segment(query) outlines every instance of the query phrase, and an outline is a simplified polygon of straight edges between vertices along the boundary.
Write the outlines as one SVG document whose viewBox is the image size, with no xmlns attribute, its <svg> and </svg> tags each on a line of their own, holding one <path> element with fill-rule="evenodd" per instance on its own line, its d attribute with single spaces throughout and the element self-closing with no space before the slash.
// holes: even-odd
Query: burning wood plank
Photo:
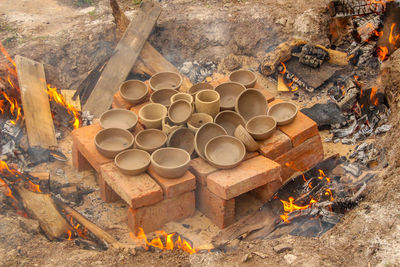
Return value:
<svg viewBox="0 0 400 267">
<path fill-rule="evenodd" d="M 354 16 L 367 15 L 373 13 L 383 13 L 386 8 L 386 2 L 390 1 L 392 0 L 384 0 L 380 1 L 374 0 L 336 0 L 329 3 L 329 12 L 332 17 L 343 17 Z"/>
</svg>

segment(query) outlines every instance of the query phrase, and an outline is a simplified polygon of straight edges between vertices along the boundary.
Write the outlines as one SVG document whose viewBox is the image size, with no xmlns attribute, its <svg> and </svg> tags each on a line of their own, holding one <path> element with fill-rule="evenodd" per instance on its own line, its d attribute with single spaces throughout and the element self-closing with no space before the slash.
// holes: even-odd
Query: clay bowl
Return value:
<svg viewBox="0 0 400 267">
<path fill-rule="evenodd" d="M 137 175 L 146 171 L 150 163 L 150 154 L 147 152 L 142 150 L 136 149 L 129 149 L 131 150 L 126 150 L 120 153 L 116 156 L 114 161 L 119 170 L 123 173 L 129 175 Z"/>
<path fill-rule="evenodd" d="M 162 121 L 162 130 L 165 134 L 169 135 L 172 132 L 178 129 L 183 127 L 183 125 L 177 125 L 170 121 L 169 117 L 167 115 Z"/>
<path fill-rule="evenodd" d="M 172 95 L 170 99 L 171 103 L 173 103 L 179 100 L 185 100 L 190 103 L 193 103 L 193 96 L 189 94 L 185 93 L 180 92 L 182 93 L 177 93 L 173 95 Z"/>
<path fill-rule="evenodd" d="M 246 129 L 254 139 L 259 140 L 264 140 L 271 136 L 276 129 L 277 124 L 274 118 L 266 115 L 262 115 L 254 117 L 248 121 L 246 125 Z"/>
<path fill-rule="evenodd" d="M 151 103 L 144 105 L 139 111 L 139 118 L 140 122 L 144 125 L 145 128 L 148 128 L 161 129 L 162 125 L 162 120 L 167 114 L 167 108 L 161 104 L 157 103 Z"/>
<path fill-rule="evenodd" d="M 246 87 L 245 87 L 241 84 L 234 82 L 227 82 L 219 85 L 215 88 L 215 90 L 220 96 L 220 106 L 221 110 L 234 110 L 235 105 L 237 98 L 242 92 L 246 90 Z"/>
<path fill-rule="evenodd" d="M 150 153 L 162 147 L 166 144 L 167 139 L 167 135 L 163 132 L 159 130 L 155 129 L 147 129 L 138 133 L 136 136 L 135 144 L 136 148 L 146 151 Z"/>
<path fill-rule="evenodd" d="M 168 107 L 171 105 L 171 97 L 179 92 L 175 91 L 177 90 L 169 89 L 161 89 L 157 91 L 155 91 L 153 92 L 150 97 L 150 101 L 154 103 L 158 103 Z"/>
<path fill-rule="evenodd" d="M 246 70 L 239 70 L 232 72 L 229 77 L 229 79 L 230 81 L 239 83 L 243 85 L 247 88 L 253 88 L 256 82 L 256 77 L 254 73 L 250 71 Z"/>
<path fill-rule="evenodd" d="M 132 147 L 134 142 L 134 137 L 128 130 L 117 128 L 107 128 L 109 129 L 104 129 L 97 133 L 94 140 L 96 148 L 99 152 L 99 153 L 108 158 L 113 158 L 119 153 L 124 150 L 128 149 Z"/>
<path fill-rule="evenodd" d="M 155 91 L 162 89 L 171 89 L 175 90 L 179 89 L 183 81 L 181 75 L 177 73 L 173 72 L 160 72 L 155 74 L 150 78 L 149 83 L 152 90 Z"/>
<path fill-rule="evenodd" d="M 208 114 L 204 113 L 193 113 L 187 122 L 187 125 L 190 130 L 195 134 L 199 128 L 203 125 L 207 123 L 211 123 L 213 122 L 213 118 Z"/>
<path fill-rule="evenodd" d="M 146 84 L 144 82 L 137 80 L 128 80 L 124 82 L 120 86 L 119 90 L 120 96 L 126 101 L 132 104 L 138 104 L 144 101 L 145 100 L 148 93 L 148 89 Z"/>
<path fill-rule="evenodd" d="M 242 125 L 238 125 L 234 132 L 234 136 L 240 140 L 245 145 L 246 149 L 248 152 L 252 152 L 258 150 L 259 146 L 259 145 L 254 139 L 247 131 Z"/>
<path fill-rule="evenodd" d="M 188 93 L 194 96 L 199 92 L 203 90 L 214 90 L 214 86 L 208 83 L 198 83 L 194 85 L 188 90 Z"/>
<path fill-rule="evenodd" d="M 157 150 L 152 154 L 151 159 L 151 165 L 154 171 L 159 175 L 166 178 L 178 178 L 183 176 L 188 169 L 191 159 L 189 153 L 182 149 L 178 148 L 174 148 L 168 147 L 170 148 L 162 148 Z"/>
<path fill-rule="evenodd" d="M 238 139 L 234 137 L 230 136 L 218 136 L 213 138 L 206 144 L 205 151 L 206 158 L 210 164 L 218 168 L 222 169 L 226 169 L 233 168 L 240 164 L 246 154 L 246 150 L 244 144 Z"/>
<path fill-rule="evenodd" d="M 298 111 L 298 107 L 294 104 L 289 102 L 282 102 L 276 104 L 272 106 L 271 107 L 268 112 L 268 115 L 272 117 L 276 120 L 278 126 L 279 125 L 285 125 L 290 123 L 294 120 L 296 116 Z"/>
<path fill-rule="evenodd" d="M 187 122 L 187 121 L 190 117 L 192 113 L 192 105 L 188 102 L 184 100 L 179 100 L 173 103 L 172 103 L 168 111 L 168 116 L 171 121 L 175 124 L 182 124 Z"/>
<path fill-rule="evenodd" d="M 191 155 L 193 153 L 194 149 L 194 133 L 190 130 L 187 128 L 181 128 L 174 131 L 170 134 L 168 138 L 167 145 L 168 147 L 172 147 L 184 149 L 186 151 Z"/>
<path fill-rule="evenodd" d="M 223 127 L 226 131 L 228 135 L 234 136 L 234 132 L 238 125 L 246 126 L 245 125 L 246 123 L 241 115 L 233 111 L 227 110 L 228 111 L 223 111 L 217 114 L 217 115 L 214 120 L 215 123 Z"/>
<path fill-rule="evenodd" d="M 247 89 L 241 93 L 238 97 L 236 101 L 235 110 L 247 121 L 256 116 L 261 115 L 266 115 L 268 110 L 268 105 L 267 101 L 265 97 L 259 90 L 255 89 Z"/>
<path fill-rule="evenodd" d="M 100 124 L 103 129 L 112 128 L 116 128 L 125 129 L 130 131 L 134 129 L 137 123 L 138 119 L 137 115 L 133 112 L 129 110 L 123 109 L 112 109 L 105 112 L 100 116 L 99 121 Z"/>
<path fill-rule="evenodd" d="M 204 159 L 206 159 L 204 152 L 205 151 L 205 147 L 209 140 L 217 136 L 223 135 L 227 135 L 225 129 L 221 126 L 217 124 L 213 123 L 206 123 L 199 128 L 195 135 L 195 150 L 198 155 Z"/>
</svg>

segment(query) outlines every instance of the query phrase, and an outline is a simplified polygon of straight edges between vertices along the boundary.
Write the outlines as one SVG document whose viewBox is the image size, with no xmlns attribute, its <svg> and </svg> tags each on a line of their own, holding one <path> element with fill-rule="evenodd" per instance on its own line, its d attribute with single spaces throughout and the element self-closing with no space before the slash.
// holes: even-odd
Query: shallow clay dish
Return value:
<svg viewBox="0 0 400 267">
<path fill-rule="evenodd" d="M 233 136 L 236 128 L 239 125 L 245 126 L 246 123 L 241 115 L 233 111 L 227 110 L 228 111 L 223 111 L 217 114 L 217 115 L 214 120 L 215 123 L 221 126 L 226 130 L 227 134 Z"/>
<path fill-rule="evenodd" d="M 155 91 L 153 92 L 150 97 L 150 101 L 154 103 L 158 103 L 168 107 L 171 105 L 171 100 L 170 100 L 172 96 L 178 93 L 178 91 L 171 89 L 161 89 L 157 91 Z"/>
<path fill-rule="evenodd" d="M 151 103 L 144 105 L 139 111 L 139 119 L 142 124 L 147 128 L 161 129 L 162 125 L 162 121 L 165 116 L 167 116 L 167 108 L 161 104 L 157 103 Z"/>
<path fill-rule="evenodd" d="M 236 82 L 241 84 L 245 86 L 247 88 L 253 88 L 256 82 L 256 77 L 254 73 L 250 71 L 246 70 L 239 70 L 232 72 L 229 77 L 230 81 Z"/>
<path fill-rule="evenodd" d="M 211 84 L 207 83 L 198 83 L 194 85 L 188 90 L 188 93 L 192 95 L 193 96 L 199 92 L 199 91 L 206 90 L 214 90 L 214 88 Z"/>
<path fill-rule="evenodd" d="M 206 144 L 205 151 L 206 158 L 210 164 L 218 168 L 223 169 L 227 169 L 236 167 L 243 159 L 246 153 L 245 145 L 238 139 L 234 137 L 230 136 L 218 136 L 213 138 Z"/>
<path fill-rule="evenodd" d="M 247 131 L 242 125 L 238 125 L 234 132 L 234 136 L 240 140 L 245 145 L 246 149 L 248 152 L 252 152 L 258 150 L 259 146 L 259 145 L 254 139 Z"/>
<path fill-rule="evenodd" d="M 258 140 L 262 140 L 266 139 L 271 136 L 276 129 L 277 124 L 274 118 L 266 115 L 261 115 L 253 118 L 248 121 L 246 125 L 246 129 L 254 139 Z"/>
<path fill-rule="evenodd" d="M 119 170 L 123 173 L 129 175 L 137 175 L 146 171 L 150 163 L 150 154 L 147 152 L 142 150 L 136 149 L 131 149 L 121 152 L 116 156 L 114 161 Z"/>
<path fill-rule="evenodd" d="M 213 118 L 208 114 L 204 113 L 193 113 L 187 122 L 187 125 L 190 130 L 194 133 L 196 133 L 199 128 L 203 125 L 207 123 L 211 123 L 213 122 Z"/>
<path fill-rule="evenodd" d="M 221 110 L 232 110 L 234 109 L 237 97 L 244 91 L 246 90 L 246 87 L 245 87 L 241 84 L 234 82 L 228 82 L 218 85 L 215 89 L 215 91 L 219 93 L 220 97 L 220 106 Z"/>
<path fill-rule="evenodd" d="M 148 93 L 148 89 L 146 84 L 144 82 L 137 80 L 128 80 L 124 82 L 120 86 L 119 90 L 120 96 L 126 101 L 132 104 L 138 104 L 144 101 L 145 100 Z"/>
<path fill-rule="evenodd" d="M 204 152 L 205 151 L 205 147 L 208 142 L 208 141 L 217 136 L 223 135 L 227 135 L 225 129 L 221 126 L 217 124 L 213 123 L 206 123 L 199 128 L 195 136 L 195 150 L 198 155 L 204 159 L 206 159 Z"/>
<path fill-rule="evenodd" d="M 193 103 L 193 99 L 194 100 L 192 95 L 186 93 L 180 92 L 181 93 L 177 93 L 172 96 L 171 96 L 170 100 L 172 104 L 173 103 L 179 100 L 185 100 L 190 103 Z"/>
<path fill-rule="evenodd" d="M 285 125 L 290 123 L 294 120 L 296 116 L 298 111 L 298 107 L 294 104 L 289 102 L 282 102 L 274 105 L 269 109 L 268 114 L 269 116 L 273 117 L 276 121 L 278 125 Z"/>
<path fill-rule="evenodd" d="M 192 105 L 188 102 L 184 100 L 179 100 L 173 103 L 172 103 L 168 111 L 168 116 L 171 121 L 175 124 L 182 124 L 187 122 L 187 121 L 190 117 L 192 113 Z"/>
<path fill-rule="evenodd" d="M 235 107 L 236 112 L 237 112 L 247 121 L 256 116 L 261 115 L 266 115 L 268 110 L 268 105 L 267 101 L 265 97 L 259 90 L 255 89 L 247 89 L 240 94 L 237 99 Z"/>
<path fill-rule="evenodd" d="M 150 78 L 149 83 L 152 90 L 155 91 L 162 89 L 172 89 L 176 90 L 179 89 L 182 83 L 182 78 L 180 74 L 173 72 L 160 72 L 155 74 Z"/>
<path fill-rule="evenodd" d="M 94 142 L 96 147 L 100 154 L 108 158 L 113 158 L 119 153 L 124 150 L 131 148 L 134 142 L 134 137 L 128 130 L 117 128 L 110 128 L 102 130 L 96 134 Z"/>
<path fill-rule="evenodd" d="M 186 151 L 191 155 L 193 153 L 194 149 L 194 133 L 190 130 L 187 128 L 181 128 L 174 131 L 170 134 L 168 138 L 167 145 L 168 147 L 172 147 L 184 149 Z"/>
<path fill-rule="evenodd" d="M 136 139 L 135 142 L 136 148 L 147 151 L 147 152 L 151 153 L 157 149 L 163 147 L 166 143 L 167 139 L 167 135 L 163 132 L 159 130 L 155 129 L 147 129 L 140 132 L 136 135 Z"/>
<path fill-rule="evenodd" d="M 112 128 L 117 128 L 129 130 L 133 130 L 137 123 L 138 119 L 137 115 L 133 112 L 129 110 L 123 109 L 112 109 L 105 112 L 100 116 L 99 120 L 100 124 L 103 129 Z"/>
<path fill-rule="evenodd" d="M 151 165 L 154 171 L 161 176 L 167 178 L 178 178 L 183 176 L 188 169 L 190 164 L 191 159 L 189 153 L 182 149 L 169 147 L 170 148 L 162 148 L 157 150 L 152 154 L 151 159 Z"/>
</svg>

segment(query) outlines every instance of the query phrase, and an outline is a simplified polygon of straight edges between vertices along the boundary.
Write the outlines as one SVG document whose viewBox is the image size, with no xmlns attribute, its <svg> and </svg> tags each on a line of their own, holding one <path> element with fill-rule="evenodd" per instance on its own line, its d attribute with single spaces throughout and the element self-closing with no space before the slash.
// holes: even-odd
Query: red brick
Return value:
<svg viewBox="0 0 400 267">
<path fill-rule="evenodd" d="M 104 180 L 114 191 L 117 194 L 133 208 L 138 208 L 140 207 L 152 205 L 159 202 L 163 199 L 163 193 L 161 188 L 148 174 L 144 173 L 134 176 L 124 174 L 120 172 L 114 163 L 109 163 L 101 166 L 100 169 L 101 176 Z"/>
<path fill-rule="evenodd" d="M 129 208 L 128 213 L 128 225 L 131 231 L 135 234 L 137 234 L 140 226 L 146 233 L 161 229 L 163 225 L 171 221 L 175 221 L 183 219 L 189 217 L 193 215 L 195 211 L 195 195 L 193 191 L 192 192 L 188 192 L 172 198 L 167 199 L 157 203 L 157 204 L 136 209 Z"/>
<path fill-rule="evenodd" d="M 253 152 L 247 152 L 244 157 L 243 161 L 259 156 L 259 153 L 255 151 Z"/>
<path fill-rule="evenodd" d="M 107 203 L 119 201 L 121 199 L 118 194 L 116 194 L 113 190 L 104 180 L 101 175 L 102 174 L 98 174 L 98 182 L 100 190 L 100 196 L 103 201 Z"/>
<path fill-rule="evenodd" d="M 262 141 L 258 141 L 259 145 L 260 145 L 259 150 L 260 154 L 268 158 L 273 160 L 278 157 L 290 150 L 292 148 L 292 144 L 290 138 L 285 134 L 278 130 L 276 130 L 272 136 L 267 139 Z"/>
<path fill-rule="evenodd" d="M 135 112 L 138 117 L 139 115 L 139 110 L 145 105 L 151 103 L 149 102 L 145 102 L 134 106 L 129 109 L 134 112 Z"/>
<path fill-rule="evenodd" d="M 123 99 L 118 90 L 118 92 L 114 94 L 113 99 L 113 108 L 129 109 L 134 105 L 128 102 Z"/>
<path fill-rule="evenodd" d="M 72 146 L 72 163 L 74 168 L 78 171 L 83 171 L 92 169 L 92 167 L 90 164 L 83 155 L 82 155 L 77 147 L 77 144 L 74 142 Z"/>
<path fill-rule="evenodd" d="M 207 176 L 212 173 L 217 171 L 218 169 L 214 167 L 209 164 L 204 160 L 199 157 L 192 160 L 191 161 L 190 166 L 190 170 L 196 177 L 197 182 L 203 185 L 207 185 Z"/>
<path fill-rule="evenodd" d="M 148 172 L 153 179 L 160 185 L 163 191 L 165 199 L 177 196 L 186 192 L 193 191 L 196 187 L 196 179 L 194 175 L 189 171 L 186 171 L 186 172 L 182 177 L 173 179 L 163 177 L 159 175 L 155 172 L 151 166 L 150 166 L 148 170 Z"/>
<path fill-rule="evenodd" d="M 259 199 L 264 203 L 265 203 L 270 200 L 275 193 L 282 187 L 282 182 L 280 181 L 273 181 L 269 183 L 253 190 L 252 193 L 254 193 L 258 199 Z"/>
<path fill-rule="evenodd" d="M 100 171 L 100 165 L 113 161 L 113 160 L 105 157 L 100 154 L 97 150 L 95 146 L 94 141 L 95 135 L 102 129 L 98 123 L 93 125 L 87 126 L 81 128 L 75 129 L 72 133 L 73 141 L 74 145 L 95 170 L 98 172 Z M 79 162 L 79 159 L 73 158 L 73 162 L 75 161 Z M 75 157 L 80 155 L 72 154 Z"/>
<path fill-rule="evenodd" d="M 235 219 L 235 199 L 225 200 L 219 197 L 208 190 L 206 186 L 198 185 L 196 189 L 196 205 L 197 209 L 201 211 L 205 215 L 217 226 L 222 229 L 234 223 Z"/>
<path fill-rule="evenodd" d="M 256 82 L 255 86 L 253 87 L 256 89 L 260 91 L 266 98 L 268 103 L 272 102 L 275 98 L 274 96 L 263 87 L 258 83 L 260 82 Z"/>
<path fill-rule="evenodd" d="M 286 153 L 279 157 L 274 160 L 282 165 L 281 176 L 283 182 L 287 180 L 291 175 L 298 171 L 304 172 L 323 160 L 324 156 L 323 146 L 322 144 L 321 137 L 318 135 L 308 139 L 300 145 L 292 149 Z M 291 168 L 287 167 L 286 164 L 290 164 Z"/>
<path fill-rule="evenodd" d="M 277 163 L 263 156 L 258 156 L 243 162 L 238 166 L 232 169 L 221 170 L 208 175 L 207 180 L 207 186 L 210 191 L 222 198 L 227 200 L 235 197 L 275 180 L 281 180 L 280 175 L 281 168 Z"/>
</svg>

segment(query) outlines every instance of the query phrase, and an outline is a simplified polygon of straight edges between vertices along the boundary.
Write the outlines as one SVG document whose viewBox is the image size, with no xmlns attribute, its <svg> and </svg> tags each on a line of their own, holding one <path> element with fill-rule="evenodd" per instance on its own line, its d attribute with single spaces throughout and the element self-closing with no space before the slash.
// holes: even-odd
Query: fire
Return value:
<svg viewBox="0 0 400 267">
<path fill-rule="evenodd" d="M 388 41 L 390 42 L 388 43 L 395 45 L 396 49 L 397 48 L 396 45 L 397 43 L 400 39 L 400 34 L 398 34 L 394 36 L 393 35 L 393 30 L 396 25 L 396 23 L 392 23 L 390 32 Z"/>
<path fill-rule="evenodd" d="M 283 66 L 283 70 L 278 73 L 282 74 L 285 74 L 286 72 L 286 65 L 282 62 L 279 63 Z"/>
<path fill-rule="evenodd" d="M 388 48 L 384 46 L 378 46 L 376 51 L 378 56 L 381 61 L 383 61 L 387 58 L 388 52 Z"/>
<path fill-rule="evenodd" d="M 304 210 L 312 207 L 313 204 L 318 202 L 318 201 L 311 197 L 311 198 L 308 205 L 303 206 L 299 206 L 294 204 L 294 199 L 293 197 L 289 197 L 289 201 L 279 200 L 283 203 L 284 213 L 285 214 L 280 215 L 280 218 L 285 222 L 289 223 L 288 214 L 296 210 Z"/>
<path fill-rule="evenodd" d="M 79 223 L 75 223 L 74 220 L 73 216 L 71 214 L 67 214 L 66 217 L 69 218 L 69 222 L 71 226 L 75 229 L 75 231 L 79 237 L 86 239 L 88 239 L 88 230 L 84 227 L 82 227 Z M 72 231 L 68 231 L 68 239 L 66 240 L 71 240 L 72 233 L 70 232 Z"/>
<path fill-rule="evenodd" d="M 370 96 L 370 100 L 373 105 L 378 106 L 379 104 L 379 100 L 376 96 L 377 89 L 376 87 L 372 87 L 371 90 Z"/>
<path fill-rule="evenodd" d="M 151 247 L 157 248 L 161 250 L 167 250 L 180 249 L 190 254 L 193 254 L 197 252 L 197 249 L 193 248 L 188 241 L 183 238 L 175 233 L 169 234 L 162 230 L 154 232 L 158 235 L 149 242 L 145 234 L 143 229 L 139 227 L 139 232 L 136 238 L 132 232 L 130 232 L 131 238 L 135 241 L 137 245 L 141 246 L 147 250 Z M 174 238 L 176 240 L 174 243 Z"/>
</svg>

